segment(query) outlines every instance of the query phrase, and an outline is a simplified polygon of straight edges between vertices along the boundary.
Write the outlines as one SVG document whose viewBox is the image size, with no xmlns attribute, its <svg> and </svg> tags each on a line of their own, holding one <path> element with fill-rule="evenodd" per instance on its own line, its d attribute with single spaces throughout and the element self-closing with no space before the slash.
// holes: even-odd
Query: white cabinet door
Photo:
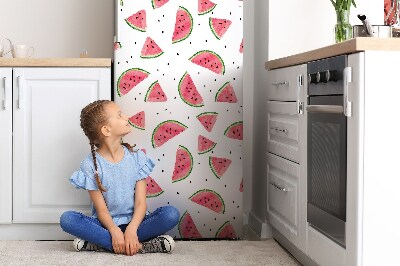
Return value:
<svg viewBox="0 0 400 266">
<path fill-rule="evenodd" d="M 0 224 L 10 224 L 12 221 L 12 101 L 11 103 L 12 95 L 12 68 L 0 68 L 0 141 Z"/>
<path fill-rule="evenodd" d="M 77 190 L 70 185 L 69 178 L 75 170 L 79 168 L 80 162 L 91 150 L 87 139 L 80 127 L 80 111 L 88 103 L 98 99 L 111 99 L 111 74 L 109 68 L 14 68 L 13 77 L 13 127 L 14 131 L 13 154 L 13 223 L 58 223 L 60 215 L 67 210 L 72 209 L 86 213 L 90 212 L 88 192 L 81 190 Z"/>
</svg>

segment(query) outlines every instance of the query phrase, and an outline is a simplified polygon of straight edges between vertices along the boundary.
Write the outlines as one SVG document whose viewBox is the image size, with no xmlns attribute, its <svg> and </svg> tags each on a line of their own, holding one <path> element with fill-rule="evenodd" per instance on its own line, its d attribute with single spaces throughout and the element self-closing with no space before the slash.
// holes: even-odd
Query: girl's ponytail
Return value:
<svg viewBox="0 0 400 266">
<path fill-rule="evenodd" d="M 98 174 L 98 170 L 95 151 L 95 144 L 91 143 L 90 142 L 91 148 L 91 150 L 93 161 L 95 168 L 95 179 L 98 187 L 101 192 L 106 192 L 107 190 L 102 184 Z"/>
</svg>

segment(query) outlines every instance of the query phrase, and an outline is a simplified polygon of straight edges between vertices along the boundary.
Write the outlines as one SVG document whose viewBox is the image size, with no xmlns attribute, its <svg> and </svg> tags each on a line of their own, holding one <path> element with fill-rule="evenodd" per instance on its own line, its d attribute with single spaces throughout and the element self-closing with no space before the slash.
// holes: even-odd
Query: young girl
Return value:
<svg viewBox="0 0 400 266">
<path fill-rule="evenodd" d="M 140 150 L 134 150 L 128 143 L 121 143 L 121 139 L 132 130 L 127 116 L 123 115 L 118 105 L 111 101 L 105 100 L 100 100 L 87 105 L 81 112 L 81 126 L 91 145 L 91 153 L 82 162 L 79 170 L 72 175 L 70 181 L 75 187 L 88 190 L 92 204 L 92 217 L 71 210 L 63 213 L 60 219 L 61 228 L 66 232 L 78 237 L 73 243 L 76 251 L 105 249 L 118 254 L 133 255 L 137 253 L 164 252 L 171 252 L 175 244 L 171 236 L 162 235 L 178 224 L 179 214 L 177 209 L 171 206 L 160 207 L 151 213 L 146 213 L 146 185 L 145 178 L 150 174 L 154 167 L 155 163 Z"/>
</svg>

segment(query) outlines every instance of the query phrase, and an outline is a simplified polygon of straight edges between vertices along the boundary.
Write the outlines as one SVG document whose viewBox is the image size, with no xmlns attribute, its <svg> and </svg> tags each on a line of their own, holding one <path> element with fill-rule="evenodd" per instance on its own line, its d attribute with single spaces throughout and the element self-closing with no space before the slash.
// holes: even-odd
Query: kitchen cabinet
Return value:
<svg viewBox="0 0 400 266">
<path fill-rule="evenodd" d="M 301 133 L 304 126 L 303 109 L 303 97 L 305 88 L 304 84 L 304 80 L 306 76 L 306 65 L 297 66 L 277 69 L 268 72 L 268 79 L 269 85 L 266 92 L 267 98 L 266 106 L 267 112 L 267 184 L 267 214 L 268 220 L 274 229 L 278 231 L 297 247 L 303 250 L 305 246 L 305 225 L 303 221 L 305 213 L 303 206 L 300 202 L 305 200 L 300 192 L 306 184 L 301 178 L 300 172 L 303 165 L 300 153 L 301 146 L 300 143 L 302 137 Z"/>
<path fill-rule="evenodd" d="M 69 178 L 74 171 L 79 168 L 80 162 L 91 150 L 87 139 L 80 127 L 80 112 L 83 107 L 94 100 L 111 98 L 111 67 L 0 67 L 1 90 L 0 95 L 3 100 L 0 113 L 0 122 L 2 126 L 0 130 L 0 166 L 0 239 L 64 239 L 69 237 L 63 234 L 58 224 L 60 215 L 67 210 L 75 210 L 90 214 L 90 199 L 85 191 L 77 190 L 70 185 Z M 36 229 L 41 233 L 29 232 Z M 11 231 L 17 236 L 11 236 Z"/>
<path fill-rule="evenodd" d="M 284 180 L 277 185 L 291 192 L 298 183 L 299 205 L 298 228 L 300 240 L 302 235 L 301 228 L 305 228 L 303 242 L 296 239 L 295 230 L 290 231 L 271 222 L 274 238 L 284 246 L 301 262 L 306 265 L 336 266 L 341 265 L 361 266 L 378 265 L 394 265 L 398 259 L 397 253 L 400 233 L 397 229 L 400 218 L 400 212 L 397 211 L 400 200 L 398 170 L 398 152 L 400 148 L 400 142 L 395 141 L 397 120 L 400 114 L 398 103 L 400 96 L 399 84 L 396 80 L 400 58 L 400 38 L 356 38 L 351 40 L 293 56 L 267 62 L 268 76 L 274 72 L 296 67 L 308 62 L 340 55 L 346 55 L 346 67 L 343 73 L 343 88 L 346 92 L 343 105 L 346 116 L 347 133 L 346 140 L 346 200 L 345 245 L 340 245 L 319 230 L 308 223 L 306 214 L 307 208 L 307 193 L 306 182 L 307 172 L 306 129 L 302 126 L 307 124 L 307 115 L 299 115 L 299 181 L 294 177 L 293 168 L 289 163 L 284 166 L 283 161 L 292 156 L 291 162 L 296 163 L 296 157 L 293 152 L 282 152 L 275 150 L 275 156 L 268 156 L 273 181 Z M 280 210 L 281 224 L 286 224 L 288 229 L 296 229 L 296 212 L 289 212 L 291 206 Z M 269 205 L 278 206 L 290 206 L 296 203 L 288 198 L 281 197 L 272 194 L 268 197 L 275 197 Z M 282 112 L 283 121 L 288 124 L 292 122 L 293 107 L 287 105 Z M 286 137 L 281 142 L 294 150 L 295 143 L 288 144 L 292 138 Z M 300 102 L 304 102 L 303 109 L 309 108 L 305 95 L 300 92 Z M 330 199 L 326 192 L 323 196 Z M 293 102 L 292 98 L 286 102 Z M 267 217 L 271 221 L 271 214 Z M 283 128 L 284 124 L 277 126 Z"/>
</svg>

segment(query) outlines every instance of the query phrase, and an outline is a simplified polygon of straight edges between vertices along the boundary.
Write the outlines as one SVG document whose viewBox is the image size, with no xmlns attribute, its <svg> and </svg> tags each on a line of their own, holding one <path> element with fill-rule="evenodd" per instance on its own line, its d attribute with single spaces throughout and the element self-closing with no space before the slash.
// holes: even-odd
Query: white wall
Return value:
<svg viewBox="0 0 400 266">
<path fill-rule="evenodd" d="M 265 10 L 269 15 L 269 52 L 268 59 L 270 60 L 295 54 L 330 45 L 334 43 L 334 26 L 336 23 L 336 14 L 334 8 L 329 0 L 297 0 L 295 1 L 269 0 L 269 11 Z M 383 8 L 384 0 L 355 0 L 357 8 L 352 7 L 350 11 L 350 23 L 354 25 L 363 23 L 357 18 L 357 14 L 365 14 L 372 24 L 381 25 L 384 21 L 384 15 Z"/>
<path fill-rule="evenodd" d="M 38 58 L 47 57 L 79 57 L 80 53 L 83 48 L 87 49 L 90 57 L 112 57 L 113 53 L 114 23 L 114 0 L 0 0 L 0 38 L 8 37 L 15 44 L 27 44 L 33 46 L 35 49 L 34 57 Z"/>
</svg>

